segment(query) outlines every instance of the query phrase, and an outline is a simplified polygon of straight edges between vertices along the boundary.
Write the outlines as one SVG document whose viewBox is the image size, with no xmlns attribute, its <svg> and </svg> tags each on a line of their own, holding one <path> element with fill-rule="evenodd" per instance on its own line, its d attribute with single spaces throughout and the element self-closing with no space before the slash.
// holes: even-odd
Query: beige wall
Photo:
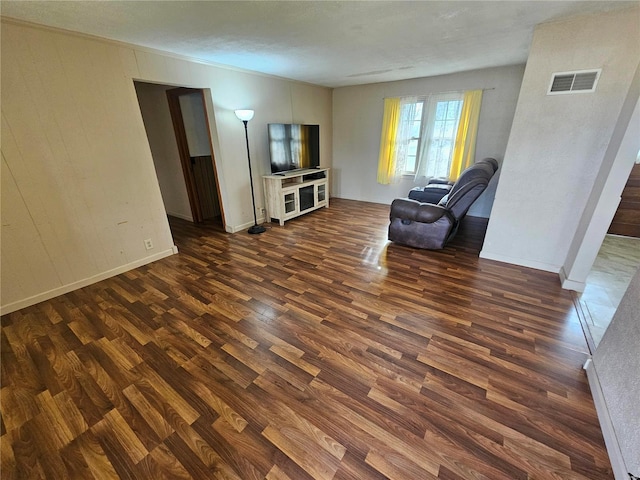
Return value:
<svg viewBox="0 0 640 480">
<path fill-rule="evenodd" d="M 524 70 L 524 65 L 513 66 L 471 71 L 434 77 L 339 88 L 334 91 L 333 103 L 334 121 L 333 195 L 344 198 L 389 204 L 396 198 L 405 197 L 413 186 L 424 185 L 424 180 L 416 184 L 413 177 L 403 177 L 398 183 L 390 185 L 379 185 L 376 179 L 383 111 L 383 98 L 391 96 L 425 95 L 453 91 L 484 89 L 476 149 L 476 159 L 492 156 L 501 162 L 505 151 Z M 488 188 L 468 212 L 471 216 L 489 217 L 498 177 L 495 176 Z"/>
<path fill-rule="evenodd" d="M 640 32 L 638 28 L 638 8 L 576 18 L 536 26 L 494 204 L 481 256 L 488 258 L 559 273 L 567 257 L 581 217 L 593 190 L 611 140 L 626 103 L 633 107 L 635 101 L 627 98 L 640 56 Z M 546 95 L 553 72 L 603 68 L 595 93 Z"/>
<path fill-rule="evenodd" d="M 266 123 L 283 121 L 321 124 L 321 162 L 325 167 L 331 164 L 331 90 L 289 81 L 191 62 L 137 48 L 3 21 L 1 49 L 2 75 L 2 252 L 2 313 L 12 311 L 118 273 L 172 253 L 173 244 L 134 87 L 133 80 L 209 89 L 213 114 L 210 118 L 215 155 L 221 167 L 219 173 L 228 231 L 236 231 L 253 223 L 243 125 L 232 112 L 238 108 L 254 108 L 257 116 L 248 125 L 255 178 L 269 171 Z M 258 208 L 263 205 L 262 184 L 255 181 Z M 144 239 L 153 239 L 154 249 L 145 251 Z"/>
</svg>

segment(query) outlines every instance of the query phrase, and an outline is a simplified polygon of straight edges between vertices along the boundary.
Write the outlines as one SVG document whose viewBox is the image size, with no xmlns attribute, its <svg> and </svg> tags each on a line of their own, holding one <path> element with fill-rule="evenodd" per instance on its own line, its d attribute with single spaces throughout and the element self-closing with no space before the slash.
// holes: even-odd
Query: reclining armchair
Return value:
<svg viewBox="0 0 640 480">
<path fill-rule="evenodd" d="M 391 206 L 388 239 L 395 242 L 418 248 L 431 249 L 442 249 L 446 243 L 454 237 L 460 222 L 470 207 L 485 189 L 498 167 L 497 161 L 492 158 L 486 158 L 465 169 L 447 194 L 437 204 L 425 203 L 408 198 L 395 199 Z"/>
</svg>

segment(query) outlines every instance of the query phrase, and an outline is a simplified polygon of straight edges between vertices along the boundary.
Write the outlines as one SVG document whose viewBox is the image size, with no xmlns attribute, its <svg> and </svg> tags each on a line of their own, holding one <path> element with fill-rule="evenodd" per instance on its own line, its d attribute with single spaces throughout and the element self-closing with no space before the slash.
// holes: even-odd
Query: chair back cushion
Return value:
<svg viewBox="0 0 640 480">
<path fill-rule="evenodd" d="M 458 179 L 447 196 L 441 200 L 440 204 L 444 206 L 456 220 L 461 219 L 466 213 L 472 204 L 486 188 L 490 180 L 497 169 L 497 162 L 491 158 L 487 158 L 476 163 L 465 170 Z"/>
</svg>

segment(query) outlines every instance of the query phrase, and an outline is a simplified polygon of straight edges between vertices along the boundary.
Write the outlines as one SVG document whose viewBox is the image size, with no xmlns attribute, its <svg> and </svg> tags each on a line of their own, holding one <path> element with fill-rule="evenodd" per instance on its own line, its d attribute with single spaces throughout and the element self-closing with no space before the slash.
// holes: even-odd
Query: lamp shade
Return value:
<svg viewBox="0 0 640 480">
<path fill-rule="evenodd" d="M 237 118 L 243 121 L 247 121 L 251 120 L 254 116 L 254 110 L 246 109 L 242 109 L 238 110 L 235 110 L 235 114 Z"/>
</svg>

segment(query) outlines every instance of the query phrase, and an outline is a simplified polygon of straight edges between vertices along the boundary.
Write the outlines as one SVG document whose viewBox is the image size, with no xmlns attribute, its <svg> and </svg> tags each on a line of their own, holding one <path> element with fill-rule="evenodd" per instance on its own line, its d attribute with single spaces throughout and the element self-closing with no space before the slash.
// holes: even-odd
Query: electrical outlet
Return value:
<svg viewBox="0 0 640 480">
<path fill-rule="evenodd" d="M 265 213 L 265 209 L 263 208 L 259 208 L 259 211 L 260 215 L 264 215 Z"/>
<path fill-rule="evenodd" d="M 146 239 L 145 238 L 144 243 L 146 250 L 149 250 L 153 248 L 153 243 L 151 239 Z"/>
</svg>

